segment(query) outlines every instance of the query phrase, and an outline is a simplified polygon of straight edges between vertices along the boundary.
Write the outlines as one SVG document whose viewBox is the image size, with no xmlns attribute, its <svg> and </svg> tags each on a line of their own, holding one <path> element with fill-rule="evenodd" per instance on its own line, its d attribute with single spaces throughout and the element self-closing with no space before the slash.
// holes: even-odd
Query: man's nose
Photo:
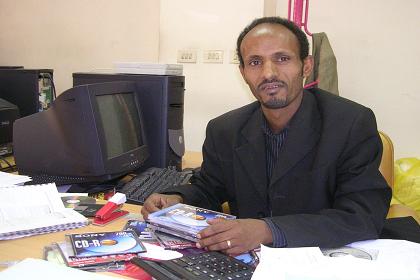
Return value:
<svg viewBox="0 0 420 280">
<path fill-rule="evenodd" d="M 266 79 L 271 79 L 276 77 L 277 75 L 277 70 L 275 66 L 271 61 L 268 61 L 263 64 L 263 78 Z"/>
</svg>

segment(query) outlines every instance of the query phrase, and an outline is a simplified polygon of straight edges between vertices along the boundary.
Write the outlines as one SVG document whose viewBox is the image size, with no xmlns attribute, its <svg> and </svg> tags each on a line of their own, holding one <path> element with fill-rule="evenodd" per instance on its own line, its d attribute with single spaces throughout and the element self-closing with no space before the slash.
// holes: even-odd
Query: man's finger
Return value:
<svg viewBox="0 0 420 280">
<path fill-rule="evenodd" d="M 210 226 L 202 230 L 198 233 L 198 237 L 199 239 L 204 238 L 221 233 L 226 231 L 232 228 L 233 226 L 233 221 L 228 221 L 224 219 L 220 218 L 216 218 L 208 221 L 207 222 Z"/>
</svg>

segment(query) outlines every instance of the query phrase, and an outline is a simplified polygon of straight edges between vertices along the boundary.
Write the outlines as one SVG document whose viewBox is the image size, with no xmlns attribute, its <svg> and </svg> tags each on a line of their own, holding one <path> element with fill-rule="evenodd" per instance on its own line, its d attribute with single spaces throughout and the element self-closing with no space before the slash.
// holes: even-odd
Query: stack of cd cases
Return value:
<svg viewBox="0 0 420 280">
<path fill-rule="evenodd" d="M 174 235 L 182 238 L 196 242 L 198 241 L 197 237 L 197 233 L 204 229 L 209 225 L 206 221 L 217 218 L 221 218 L 231 220 L 236 218 L 235 216 L 215 211 L 180 203 L 150 214 L 148 222 L 151 229 Z"/>
</svg>

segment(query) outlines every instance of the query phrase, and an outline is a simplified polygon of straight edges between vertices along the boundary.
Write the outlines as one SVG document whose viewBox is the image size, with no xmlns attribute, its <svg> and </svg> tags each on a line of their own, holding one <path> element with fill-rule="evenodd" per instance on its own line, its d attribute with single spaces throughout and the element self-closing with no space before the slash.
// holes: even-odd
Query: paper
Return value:
<svg viewBox="0 0 420 280">
<path fill-rule="evenodd" d="M 29 258 L 24 260 L 1 272 L 0 273 L 0 280 L 19 280 L 23 279 L 40 280 L 50 279 L 71 280 L 77 279 L 90 280 L 104 280 L 121 279 L 117 278 L 100 274 L 88 272 L 68 267 L 39 259 L 33 259 Z"/>
<path fill-rule="evenodd" d="M 55 183 L 43 185 L 15 186 L 4 187 L 0 188 L 0 240 L 4 240 L 39 234 L 46 233 L 75 228 L 87 225 L 88 219 L 72 209 L 65 208 L 58 194 Z"/>
<path fill-rule="evenodd" d="M 257 267 L 252 278 L 254 280 L 266 279 L 287 280 L 325 280 L 375 280 L 409 280 L 420 279 L 420 244 L 401 240 L 374 240 L 349 244 L 348 246 L 373 251 L 377 250 L 378 254 L 376 260 L 369 260 L 348 255 L 343 257 L 328 257 L 324 256 L 319 248 L 312 247 L 300 248 L 270 248 L 262 245 L 260 263 Z"/>
<path fill-rule="evenodd" d="M 157 245 L 152 244 L 148 243 L 144 242 L 146 243 L 143 243 L 147 250 L 147 252 L 138 254 L 139 257 L 152 260 L 168 260 L 182 257 L 184 255 L 183 254 L 176 251 L 170 250 L 165 250 L 164 248 Z"/>
<path fill-rule="evenodd" d="M 10 173 L 2 172 L 0 170 L 0 188 L 12 185 L 16 185 L 23 184 L 23 183 L 31 181 L 31 178 L 27 176 L 22 175 L 18 175 Z"/>
</svg>

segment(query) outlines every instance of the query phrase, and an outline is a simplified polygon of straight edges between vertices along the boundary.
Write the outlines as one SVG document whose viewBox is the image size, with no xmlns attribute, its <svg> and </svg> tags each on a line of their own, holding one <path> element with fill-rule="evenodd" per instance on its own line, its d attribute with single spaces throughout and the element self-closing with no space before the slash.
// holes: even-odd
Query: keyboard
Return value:
<svg viewBox="0 0 420 280">
<path fill-rule="evenodd" d="M 129 181 L 124 184 L 121 189 L 117 191 L 126 194 L 127 202 L 133 204 L 142 205 L 148 197 L 153 193 L 157 193 L 162 192 L 171 187 L 179 185 L 187 184 L 192 176 L 192 171 L 177 171 L 173 166 L 166 168 L 159 168 L 153 167 L 148 169 L 140 174 L 136 175 Z"/>
<path fill-rule="evenodd" d="M 241 280 L 251 279 L 254 269 L 253 267 L 245 264 L 234 258 L 215 251 L 211 251 L 193 255 L 185 256 L 176 259 L 163 261 L 152 261 L 146 260 L 136 257 L 130 261 L 143 269 L 153 277 L 157 279 L 164 280 L 190 279 L 197 280 L 206 280 L 210 279 L 217 280 L 230 280 L 234 279 Z"/>
</svg>

